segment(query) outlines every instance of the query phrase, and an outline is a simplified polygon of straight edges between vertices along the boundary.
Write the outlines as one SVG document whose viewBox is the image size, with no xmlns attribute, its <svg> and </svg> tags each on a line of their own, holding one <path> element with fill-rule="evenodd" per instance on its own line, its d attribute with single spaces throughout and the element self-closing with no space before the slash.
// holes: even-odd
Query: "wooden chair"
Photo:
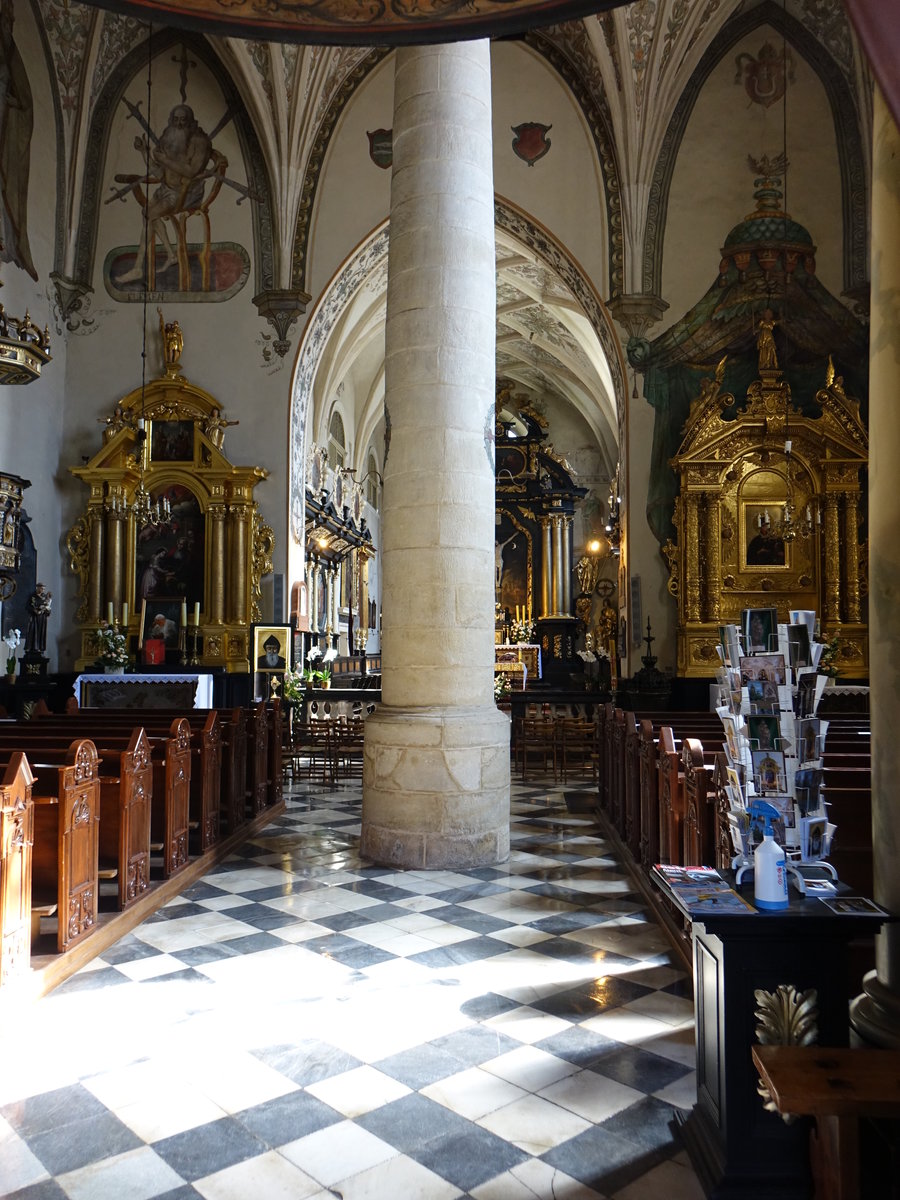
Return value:
<svg viewBox="0 0 900 1200">
<path fill-rule="evenodd" d="M 542 719 L 531 719 L 527 718 L 522 721 L 521 735 L 517 741 L 517 764 L 521 764 L 521 778 L 525 782 L 530 766 L 537 766 L 540 773 L 544 774 L 552 769 L 554 782 L 558 781 L 558 764 L 556 722 Z"/>
<path fill-rule="evenodd" d="M 597 729 L 594 722 L 575 718 L 562 718 L 557 725 L 559 758 L 562 781 L 567 782 L 570 775 L 576 773 L 582 778 L 586 776 L 595 780 L 598 762 L 596 751 L 597 737 Z"/>
</svg>

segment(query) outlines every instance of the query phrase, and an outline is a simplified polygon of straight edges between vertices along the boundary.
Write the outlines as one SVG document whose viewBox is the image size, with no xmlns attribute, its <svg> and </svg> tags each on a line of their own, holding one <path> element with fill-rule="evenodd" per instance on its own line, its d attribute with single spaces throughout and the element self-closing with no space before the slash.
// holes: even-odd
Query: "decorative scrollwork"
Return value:
<svg viewBox="0 0 900 1200">
<path fill-rule="evenodd" d="M 669 574 L 667 582 L 667 590 L 672 596 L 677 598 L 679 590 L 678 577 L 679 554 L 677 545 L 669 538 L 661 548 L 661 553 L 667 563 Z"/>
<path fill-rule="evenodd" d="M 76 522 L 69 531 L 66 538 L 66 545 L 70 560 L 70 568 L 78 577 L 78 597 L 85 597 L 90 566 L 90 521 L 88 515 L 84 514 Z M 87 617 L 86 602 L 82 602 L 76 613 L 76 620 L 85 621 Z"/>
<path fill-rule="evenodd" d="M 261 580 L 264 575 L 272 572 L 275 541 L 274 530 L 263 521 L 258 509 L 254 507 L 251 532 L 253 551 L 251 566 L 251 622 L 261 621 L 261 611 L 259 603 L 261 596 Z"/>
<path fill-rule="evenodd" d="M 757 1004 L 755 1012 L 756 1024 L 755 1032 L 758 1043 L 764 1044 L 805 1046 L 816 1043 L 818 1036 L 818 1006 L 816 989 L 809 989 L 800 993 L 791 985 L 782 984 L 772 993 L 758 988 L 754 993 Z M 760 1078 L 757 1089 L 767 1111 L 776 1112 L 777 1108 L 765 1084 Z M 785 1124 L 790 1124 L 796 1119 L 794 1114 L 782 1113 Z"/>
</svg>

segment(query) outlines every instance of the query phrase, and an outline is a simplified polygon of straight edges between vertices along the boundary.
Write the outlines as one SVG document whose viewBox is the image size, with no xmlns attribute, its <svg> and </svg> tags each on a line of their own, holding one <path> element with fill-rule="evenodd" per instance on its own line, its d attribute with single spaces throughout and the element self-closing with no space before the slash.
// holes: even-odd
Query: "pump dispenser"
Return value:
<svg viewBox="0 0 900 1200">
<path fill-rule="evenodd" d="M 765 823 L 763 839 L 754 852 L 754 885 L 756 907 L 766 911 L 779 910 L 788 907 L 788 884 L 784 849 L 775 842 L 771 822 L 780 816 L 778 810 L 764 801 L 756 800 L 751 805 L 751 811 L 762 817 Z"/>
</svg>

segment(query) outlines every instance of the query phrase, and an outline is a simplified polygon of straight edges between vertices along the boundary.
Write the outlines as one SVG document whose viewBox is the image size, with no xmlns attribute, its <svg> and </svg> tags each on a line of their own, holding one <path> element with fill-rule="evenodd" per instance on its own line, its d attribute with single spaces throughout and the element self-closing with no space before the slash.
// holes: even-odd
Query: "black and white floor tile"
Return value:
<svg viewBox="0 0 900 1200">
<path fill-rule="evenodd" d="M 669 1127 L 674 1112 L 695 1102 L 691 984 L 583 802 L 585 789 L 513 784 L 510 862 L 470 871 L 400 871 L 367 865 L 357 854 L 361 799 L 358 785 L 326 789 L 288 780 L 286 812 L 223 864 L 3 1029 L 0 1077 L 0 1195 L 29 1200 L 176 1200 L 199 1196 L 211 1200 L 592 1200 L 702 1200 L 703 1191 Z"/>
</svg>

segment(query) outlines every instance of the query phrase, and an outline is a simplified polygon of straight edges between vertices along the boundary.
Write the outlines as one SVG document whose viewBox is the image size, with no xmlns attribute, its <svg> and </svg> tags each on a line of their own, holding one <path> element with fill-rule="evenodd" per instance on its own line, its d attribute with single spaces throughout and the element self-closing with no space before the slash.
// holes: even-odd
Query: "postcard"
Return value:
<svg viewBox="0 0 900 1200">
<path fill-rule="evenodd" d="M 786 684 L 786 671 L 784 658 L 783 654 L 758 654 L 750 656 L 742 656 L 740 660 L 741 682 L 747 685 L 752 681 L 770 682 L 780 686 Z"/>
<path fill-rule="evenodd" d="M 759 793 L 776 793 L 785 791 L 785 757 L 782 751 L 776 750 L 751 750 L 751 759 L 753 775 Z"/>
<path fill-rule="evenodd" d="M 821 897 L 821 902 L 827 906 L 831 911 L 841 915 L 851 915 L 868 914 L 889 916 L 886 911 L 869 898 L 858 896 L 838 896 L 833 897 Z"/>
<path fill-rule="evenodd" d="M 800 816 L 799 823 L 801 859 L 805 862 L 816 861 L 823 857 L 827 827 L 827 816 Z"/>
<path fill-rule="evenodd" d="M 773 608 L 763 609 L 743 609 L 742 614 L 742 620 L 741 625 L 744 645 L 747 651 L 751 653 L 760 652 L 765 653 L 777 649 L 777 609 Z"/>
<path fill-rule="evenodd" d="M 773 715 L 766 715 L 754 714 L 747 717 L 747 729 L 751 750 L 781 749 L 781 732 L 778 718 Z"/>
</svg>

